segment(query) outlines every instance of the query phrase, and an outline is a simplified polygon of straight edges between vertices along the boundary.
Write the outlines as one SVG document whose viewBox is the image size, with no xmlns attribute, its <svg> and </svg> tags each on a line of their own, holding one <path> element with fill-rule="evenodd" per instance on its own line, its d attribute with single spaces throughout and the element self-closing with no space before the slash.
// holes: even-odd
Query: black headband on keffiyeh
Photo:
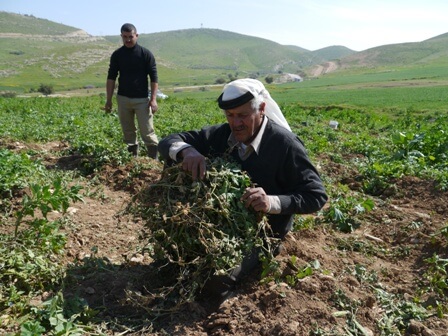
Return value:
<svg viewBox="0 0 448 336">
<path fill-rule="evenodd" d="M 224 91 L 218 98 L 218 104 L 221 109 L 226 110 L 235 108 L 244 104 L 248 102 L 254 98 L 254 95 L 249 91 L 244 94 L 240 96 L 233 99 L 224 101 L 223 99 L 224 93 Z"/>
</svg>

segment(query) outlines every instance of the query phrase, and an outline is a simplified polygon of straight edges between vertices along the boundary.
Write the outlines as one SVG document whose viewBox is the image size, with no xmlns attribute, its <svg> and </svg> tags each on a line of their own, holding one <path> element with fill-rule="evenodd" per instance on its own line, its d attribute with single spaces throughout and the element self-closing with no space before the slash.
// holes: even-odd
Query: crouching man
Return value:
<svg viewBox="0 0 448 336">
<path fill-rule="evenodd" d="M 170 135 L 160 141 L 158 148 L 161 155 L 166 162 L 182 162 L 183 169 L 190 172 L 194 180 L 204 178 L 206 170 L 206 157 L 229 155 L 241 165 L 241 169 L 247 172 L 256 187 L 248 188 L 242 198 L 246 207 L 266 214 L 275 237 L 282 239 L 292 229 L 294 214 L 308 214 L 320 210 L 328 200 L 325 189 L 318 173 L 308 156 L 303 143 L 291 130 L 281 111 L 261 82 L 253 79 L 238 79 L 226 85 L 217 102 L 227 118 L 227 123 L 205 127 L 200 130 L 187 131 Z M 242 264 L 226 276 L 217 278 L 211 281 L 218 294 L 224 299 L 230 295 L 238 281 L 258 265 L 258 255 L 255 251 L 244 258 Z"/>
</svg>

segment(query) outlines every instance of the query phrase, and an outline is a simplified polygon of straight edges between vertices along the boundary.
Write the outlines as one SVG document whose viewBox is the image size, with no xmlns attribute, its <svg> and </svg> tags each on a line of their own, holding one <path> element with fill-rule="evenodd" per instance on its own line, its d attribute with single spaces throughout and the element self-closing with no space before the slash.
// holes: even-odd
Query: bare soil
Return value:
<svg viewBox="0 0 448 336">
<path fill-rule="evenodd" d="M 336 71 L 339 67 L 337 63 L 338 62 L 330 61 L 325 63 L 316 65 L 311 69 L 310 73 L 310 77 L 317 77 Z"/>
<path fill-rule="evenodd" d="M 63 262 L 68 265 L 64 298 L 79 296 L 98 312 L 97 316 L 111 335 L 324 335 L 355 335 L 347 330 L 347 320 L 352 316 L 359 324 L 356 335 L 381 335 L 377 325 L 385 312 L 373 290 L 380 285 L 387 292 L 411 301 L 415 297 L 426 268 L 425 259 L 436 253 L 447 258 L 447 245 L 434 234 L 448 223 L 448 194 L 437 190 L 433 182 L 411 177 L 404 177 L 396 181 L 394 188 L 375 198 L 376 208 L 366 215 L 361 226 L 354 233 L 343 233 L 323 225 L 290 233 L 285 242 L 283 251 L 277 257 L 284 279 L 287 274 L 294 274 L 297 269 L 318 259 L 321 269 L 289 286 L 283 282 L 260 283 L 260 269 L 239 286 L 235 296 L 218 306 L 212 299 L 203 298 L 155 320 L 150 317 L 151 306 L 145 304 L 149 288 L 155 283 L 163 282 L 163 274 L 157 271 L 150 256 L 144 249 L 145 222 L 137 215 L 127 211 L 135 195 L 161 178 L 162 165 L 154 160 L 152 167 L 136 175 L 131 173 L 137 163 L 153 161 L 147 158 L 139 158 L 125 167 L 105 167 L 97 176 L 100 182 L 95 193 L 84 197 L 84 202 L 75 204 L 69 209 L 71 224 L 66 229 L 68 237 L 67 252 Z M 402 333 L 408 335 L 448 335 L 448 319 L 433 316 L 421 321 L 413 320 Z M 322 173 L 355 190 L 359 189 L 359 183 L 341 165 L 328 162 L 320 165 Z M 57 162 L 60 168 L 73 169 L 78 158 L 57 158 L 49 155 L 46 159 L 49 168 Z M 354 269 L 360 266 L 366 267 L 365 278 L 360 278 Z M 434 304 L 431 295 L 424 295 L 424 305 Z M 368 273 L 377 277 L 373 283 L 367 280 Z M 352 304 L 342 308 L 342 298 Z M 294 266 L 290 261 L 293 255 L 298 259 Z"/>
</svg>

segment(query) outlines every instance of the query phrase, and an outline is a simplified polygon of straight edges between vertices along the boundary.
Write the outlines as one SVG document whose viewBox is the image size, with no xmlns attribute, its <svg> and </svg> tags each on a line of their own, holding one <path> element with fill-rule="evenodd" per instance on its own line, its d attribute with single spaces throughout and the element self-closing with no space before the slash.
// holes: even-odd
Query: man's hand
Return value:
<svg viewBox="0 0 448 336">
<path fill-rule="evenodd" d="M 158 105 L 156 99 L 151 99 L 148 104 L 150 109 L 153 115 L 154 114 L 156 113 L 158 109 Z"/>
<path fill-rule="evenodd" d="M 205 177 L 206 167 L 205 157 L 201 154 L 193 147 L 188 147 L 184 149 L 178 154 L 182 157 L 182 167 L 185 171 L 189 171 L 192 175 L 193 180 L 197 180 L 198 178 L 202 179 Z"/>
<path fill-rule="evenodd" d="M 105 106 L 102 109 L 107 113 L 111 113 L 112 111 L 112 102 L 106 102 Z"/>
<path fill-rule="evenodd" d="M 270 203 L 269 198 L 263 188 L 259 187 L 254 188 L 247 188 L 241 199 L 244 203 L 246 208 L 252 207 L 256 211 L 265 213 L 269 212 L 271 206 Z"/>
</svg>

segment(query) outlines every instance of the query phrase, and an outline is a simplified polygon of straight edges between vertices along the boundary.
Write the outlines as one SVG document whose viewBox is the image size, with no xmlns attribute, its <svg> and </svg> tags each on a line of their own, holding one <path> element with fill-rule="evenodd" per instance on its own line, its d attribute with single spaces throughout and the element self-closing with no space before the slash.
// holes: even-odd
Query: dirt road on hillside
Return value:
<svg viewBox="0 0 448 336">
<path fill-rule="evenodd" d="M 312 69 L 310 77 L 317 77 L 335 71 L 338 67 L 337 63 L 333 61 L 331 61 L 323 64 L 317 65 Z"/>
</svg>

